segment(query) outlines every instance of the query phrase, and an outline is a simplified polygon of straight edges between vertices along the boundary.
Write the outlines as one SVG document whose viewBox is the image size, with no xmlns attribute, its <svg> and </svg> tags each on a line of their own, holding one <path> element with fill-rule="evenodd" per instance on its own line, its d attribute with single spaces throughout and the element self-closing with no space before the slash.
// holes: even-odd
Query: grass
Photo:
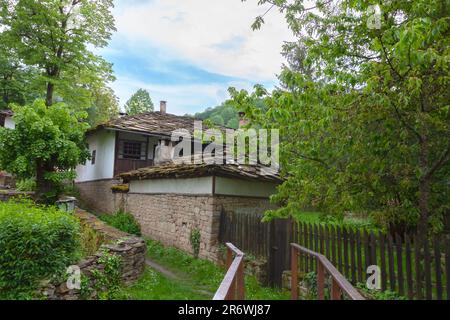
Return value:
<svg viewBox="0 0 450 320">
<path fill-rule="evenodd" d="M 293 214 L 294 220 L 295 218 L 298 222 L 311 223 L 317 223 L 321 222 L 320 217 L 321 213 L 317 212 L 302 212 L 304 211 Z"/>
<path fill-rule="evenodd" d="M 189 283 L 172 280 L 167 278 L 150 268 L 146 268 L 145 272 L 137 282 L 130 286 L 122 289 L 121 296 L 127 299 L 136 300 L 210 300 L 210 296 L 196 291 L 196 288 Z"/>
<path fill-rule="evenodd" d="M 180 280 L 175 280 L 169 279 L 151 269 L 147 269 L 145 273 L 136 283 L 129 287 L 123 289 L 130 299 L 143 300 L 152 300 L 156 299 L 169 300 L 194 300 L 211 299 L 222 281 L 226 271 L 222 268 L 207 260 L 197 259 L 182 251 L 173 247 L 166 247 L 157 241 L 147 240 L 148 252 L 148 257 L 180 277 Z M 258 282 L 254 276 L 250 275 L 246 275 L 246 298 L 249 300 L 276 300 L 289 299 L 288 291 L 262 287 Z"/>
</svg>

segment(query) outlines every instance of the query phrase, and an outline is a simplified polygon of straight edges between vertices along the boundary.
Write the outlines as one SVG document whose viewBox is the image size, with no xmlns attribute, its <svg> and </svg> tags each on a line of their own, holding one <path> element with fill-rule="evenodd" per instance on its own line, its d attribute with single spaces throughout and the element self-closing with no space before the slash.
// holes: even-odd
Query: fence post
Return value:
<svg viewBox="0 0 450 320">
<path fill-rule="evenodd" d="M 318 258 L 316 259 L 317 263 L 317 268 L 318 272 L 317 273 L 317 285 L 318 299 L 320 300 L 324 300 L 324 290 L 325 282 L 324 284 L 325 277 L 324 268 L 322 262 Z"/>
<path fill-rule="evenodd" d="M 292 245 L 291 247 L 291 299 L 293 300 L 297 300 L 298 298 L 298 253 L 296 249 Z"/>
<path fill-rule="evenodd" d="M 238 272 L 237 275 L 237 299 L 240 300 L 245 300 L 245 281 L 244 276 L 245 278 L 244 271 L 244 260 L 242 260 L 239 266 Z"/>
<path fill-rule="evenodd" d="M 332 281 L 331 296 L 331 300 L 341 300 L 341 294 L 339 286 L 335 279 L 333 277 Z"/>
</svg>

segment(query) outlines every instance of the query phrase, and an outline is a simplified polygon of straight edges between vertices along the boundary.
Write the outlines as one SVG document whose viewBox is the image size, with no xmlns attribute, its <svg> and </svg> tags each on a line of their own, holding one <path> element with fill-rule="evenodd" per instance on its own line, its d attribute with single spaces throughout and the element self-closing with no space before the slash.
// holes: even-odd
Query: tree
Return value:
<svg viewBox="0 0 450 320">
<path fill-rule="evenodd" d="M 436 230 L 440 230 L 442 217 L 450 208 L 450 191 L 448 185 L 448 173 L 450 169 L 450 114 L 448 85 L 449 39 L 448 11 L 444 0 L 390 1 L 381 5 L 381 15 L 377 15 L 376 10 L 363 0 L 315 1 L 309 9 L 300 2 L 262 0 L 260 4 L 270 4 L 284 13 L 289 26 L 299 40 L 290 46 L 294 52 L 290 57 L 297 57 L 296 67 L 288 66 L 281 71 L 280 80 L 283 86 L 270 94 L 259 85 L 253 94 L 231 89 L 234 103 L 247 111 L 247 115 L 254 123 L 281 130 L 281 149 L 282 172 L 287 178 L 274 199 L 285 204 L 282 209 L 268 214 L 287 215 L 306 206 L 313 206 L 325 212 L 340 214 L 347 211 L 367 213 L 388 225 L 406 228 L 417 227 L 420 235 L 426 237 L 430 225 Z M 264 98 L 268 109 L 264 114 L 253 107 L 254 100 Z M 262 26 L 264 18 L 259 16 L 254 25 L 256 29 Z"/>
<path fill-rule="evenodd" d="M 130 115 L 134 115 L 147 112 L 150 112 L 154 110 L 154 106 L 148 91 L 144 89 L 140 89 L 135 93 L 134 93 L 130 99 L 129 99 L 125 105 L 125 109 L 126 113 Z"/>
<path fill-rule="evenodd" d="M 0 109 L 7 109 L 11 103 L 23 105 L 27 102 L 38 96 L 39 94 L 38 88 L 33 87 L 32 83 L 33 83 L 32 79 L 37 76 L 36 70 L 25 65 L 21 61 L 18 57 L 16 52 L 10 48 L 7 47 L 1 34 L 0 35 Z"/>
<path fill-rule="evenodd" d="M 47 106 L 53 105 L 55 93 L 64 99 L 66 95 L 77 95 L 71 90 L 82 90 L 86 84 L 91 84 L 95 82 L 103 83 L 113 79 L 111 75 L 111 65 L 98 56 L 89 51 L 88 46 L 101 47 L 106 46 L 111 34 L 115 30 L 113 17 L 111 11 L 113 0 L 44 0 L 40 1 L 28 0 L 0 0 L 0 25 L 4 26 L 3 38 L 9 47 L 14 49 L 23 62 L 29 66 L 36 66 L 42 73 L 35 81 L 46 85 L 46 102 Z M 74 85 L 74 78 L 85 81 Z"/>
<path fill-rule="evenodd" d="M 119 104 L 118 99 L 115 95 L 113 89 L 106 87 L 96 88 L 92 91 L 93 99 L 93 103 L 91 107 L 87 110 L 88 114 L 88 121 L 91 126 L 94 127 L 99 124 L 118 117 L 119 113 Z"/>
<path fill-rule="evenodd" d="M 58 103 L 49 108 L 43 100 L 36 100 L 33 105 L 17 106 L 13 107 L 16 130 L 0 128 L 0 168 L 14 174 L 20 178 L 26 178 L 35 177 L 37 186 L 37 198 L 44 202 L 52 202 L 58 194 L 58 183 L 65 179 L 73 178 L 73 169 L 80 163 L 84 162 L 90 156 L 83 136 L 89 125 L 82 121 L 86 116 L 86 112 L 79 112 L 72 110 L 62 103 Z"/>
</svg>

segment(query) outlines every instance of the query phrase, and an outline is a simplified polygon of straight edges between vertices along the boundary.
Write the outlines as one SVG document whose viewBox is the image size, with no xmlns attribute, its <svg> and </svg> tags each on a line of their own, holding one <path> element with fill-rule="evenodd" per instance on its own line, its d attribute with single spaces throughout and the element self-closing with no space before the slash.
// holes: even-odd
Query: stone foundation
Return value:
<svg viewBox="0 0 450 320">
<path fill-rule="evenodd" d="M 193 195 L 171 194 L 160 195 L 156 194 L 131 194 L 116 195 L 116 210 L 124 204 L 124 210 L 133 214 L 141 226 L 143 235 L 169 246 L 174 246 L 187 252 L 194 253 L 190 240 L 191 230 L 196 229 L 200 230 L 201 240 L 199 257 L 216 262 L 219 260 L 219 243 L 220 215 L 222 211 L 228 212 L 247 213 L 262 212 L 273 207 L 267 199 L 261 198 L 214 196 L 207 195 L 203 196 Z"/>
<path fill-rule="evenodd" d="M 261 213 L 274 207 L 267 198 L 209 195 L 167 194 L 148 194 L 112 192 L 111 187 L 120 182 L 116 180 L 102 180 L 104 181 L 87 182 L 77 184 L 82 202 L 88 207 L 98 212 L 113 213 L 119 210 L 130 212 L 134 216 L 141 226 L 143 235 L 169 246 L 173 246 L 190 253 L 194 253 L 190 240 L 191 231 L 197 228 L 200 232 L 200 248 L 199 257 L 216 262 L 219 260 L 219 241 L 220 215 L 222 211 L 246 214 L 251 213 Z"/>
</svg>

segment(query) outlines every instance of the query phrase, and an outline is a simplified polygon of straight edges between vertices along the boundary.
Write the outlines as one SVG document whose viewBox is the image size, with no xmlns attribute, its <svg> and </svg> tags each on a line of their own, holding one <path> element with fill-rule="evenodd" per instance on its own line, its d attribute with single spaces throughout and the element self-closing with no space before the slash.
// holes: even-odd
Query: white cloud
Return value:
<svg viewBox="0 0 450 320">
<path fill-rule="evenodd" d="M 281 66 L 284 61 L 280 53 L 283 41 L 292 40 L 292 36 L 287 27 L 283 15 L 273 9 L 266 17 L 266 23 L 260 31 L 252 31 L 250 26 L 256 16 L 264 12 L 267 8 L 257 6 L 257 0 L 250 0 L 243 3 L 239 0 L 155 0 L 147 2 L 131 2 L 127 0 L 121 0 L 115 11 L 116 23 L 119 38 L 127 39 L 127 46 L 142 47 L 149 45 L 157 48 L 165 53 L 169 59 L 185 60 L 207 71 L 233 77 L 248 79 L 255 81 L 273 81 Z"/>
<path fill-rule="evenodd" d="M 117 80 L 111 85 L 115 92 L 121 99 L 122 105 L 127 101 L 122 97 L 129 97 L 140 88 L 148 90 L 151 94 L 155 106 L 155 110 L 158 110 L 160 100 L 167 100 L 169 97 L 168 106 L 169 113 L 182 115 L 188 113 L 193 113 L 204 110 L 212 105 L 218 105 L 228 98 L 227 87 L 236 85 L 241 88 L 250 89 L 250 85 L 241 82 L 237 83 L 230 82 L 224 86 L 223 84 L 203 84 L 181 85 L 165 85 L 152 83 L 136 80 L 131 77 L 123 76 L 119 76 Z"/>
</svg>

